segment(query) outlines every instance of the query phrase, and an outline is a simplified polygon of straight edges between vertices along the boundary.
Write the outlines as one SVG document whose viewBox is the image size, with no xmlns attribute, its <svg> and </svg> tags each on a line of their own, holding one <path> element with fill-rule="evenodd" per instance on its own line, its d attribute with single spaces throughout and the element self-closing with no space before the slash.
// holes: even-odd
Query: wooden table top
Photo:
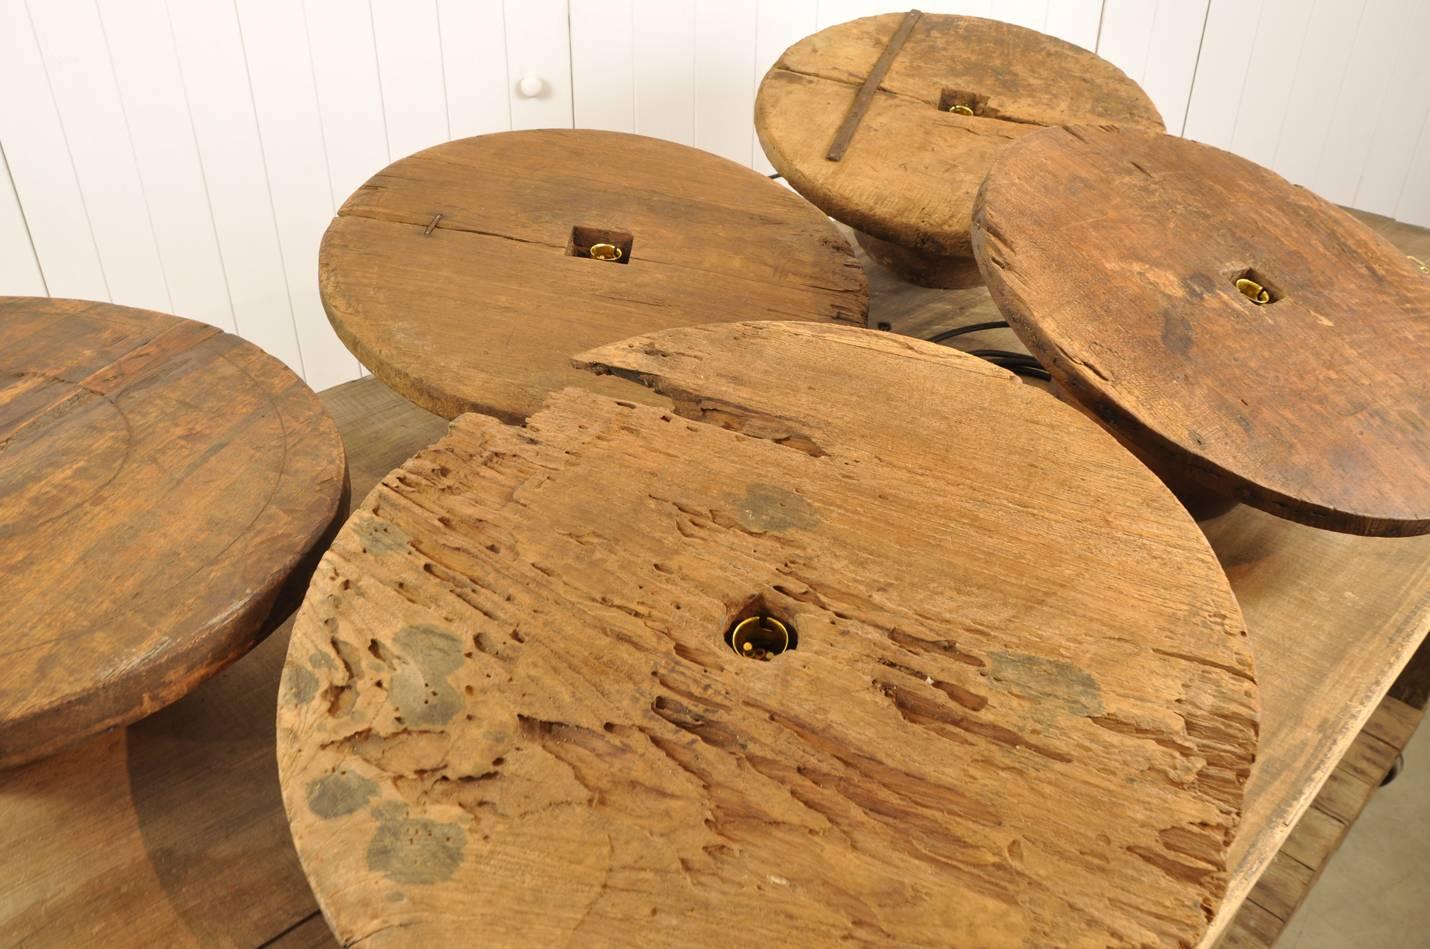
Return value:
<svg viewBox="0 0 1430 949">
<path fill-rule="evenodd" d="M 735 925 L 750 942 L 826 944 L 849 936 L 911 944 L 1172 943 L 1199 938 L 1226 885 L 1225 862 L 1256 744 L 1256 691 L 1240 611 L 1205 538 L 1163 485 L 1082 414 L 987 363 L 941 347 L 862 329 L 780 321 L 683 328 L 611 345 L 578 358 L 595 369 L 641 379 L 675 400 L 676 413 L 567 388 L 519 429 L 471 414 L 374 490 L 326 554 L 296 622 L 278 707 L 279 773 L 298 851 L 326 916 L 344 942 L 450 944 L 477 930 L 488 944 L 624 943 L 726 944 Z M 794 647 L 759 662 L 726 645 L 732 623 L 753 615 L 772 615 L 794 629 Z M 898 379 L 908 411 L 888 412 L 887 380 Z"/>
<path fill-rule="evenodd" d="M 781 186 L 743 166 L 700 150 L 642 136 L 589 130 L 547 130 L 500 133 L 446 143 L 397 161 L 379 173 L 349 198 L 325 235 L 319 264 L 323 304 L 339 336 L 373 373 L 420 406 L 447 417 L 473 410 L 517 422 L 540 406 L 547 392 L 575 383 L 620 392 L 619 383 L 593 381 L 569 367 L 570 356 L 595 346 L 651 331 L 683 325 L 752 319 L 827 320 L 864 324 L 868 284 L 849 247 L 824 216 Z M 612 243 L 622 251 L 618 263 L 578 255 L 593 242 Z"/>
<path fill-rule="evenodd" d="M 248 650 L 295 606 L 322 545 L 329 539 L 346 507 L 346 469 L 341 437 L 314 394 L 288 369 L 253 346 L 206 324 L 108 304 L 36 298 L 0 298 L 0 630 L 5 673 L 0 684 L 0 766 L 30 759 L 110 727 L 134 721 L 171 702 Z"/>
<path fill-rule="evenodd" d="M 41 762 L 0 773 L 0 837 L 12 843 L 0 865 L 0 930 L 27 944 L 71 944 L 102 935 L 111 945 L 269 944 L 280 949 L 336 945 L 317 909 L 294 851 L 278 788 L 273 721 L 289 628 L 289 623 L 253 651 L 177 703 L 124 730 L 113 731 Z M 1430 625 L 1430 538 L 1381 539 L 1326 533 L 1240 506 L 1206 527 L 1243 609 L 1258 671 L 1261 712 L 1259 760 L 1247 785 L 1242 826 L 1232 845 L 1228 894 L 1214 926 L 1220 928 L 1263 870 Z M 443 433 L 447 425 L 369 378 L 330 390 L 321 397 L 344 435 L 355 497 L 363 497 L 379 479 Z M 904 288 L 879 299 L 894 306 L 873 313 L 904 331 L 926 333 L 992 311 L 985 289 L 953 296 L 982 299 L 969 311 L 949 316 L 948 294 Z"/>
<path fill-rule="evenodd" d="M 836 219 L 877 238 L 930 255 L 967 256 L 970 252 L 970 222 L 974 197 L 994 157 L 1008 144 L 1043 126 L 1080 122 L 1163 128 L 1161 116 L 1141 88 L 1110 63 L 1075 45 L 1019 26 L 972 17 L 923 13 L 883 80 L 841 161 L 829 161 L 825 155 L 857 92 L 904 17 L 895 13 L 859 19 L 827 28 L 796 43 L 775 63 L 760 85 L 754 112 L 758 137 L 770 162 L 798 192 Z M 972 116 L 947 111 L 954 104 L 969 107 Z"/>
<path fill-rule="evenodd" d="M 1173 471 L 1285 517 L 1333 530 L 1381 536 L 1430 532 L 1430 279 L 1390 243 L 1332 204 L 1239 156 L 1187 140 L 1143 131 L 1080 127 L 1039 132 L 1002 153 L 990 172 L 976 213 L 975 248 L 994 299 L 1020 336 L 1060 383 L 1157 469 Z M 1243 276 L 1267 287 L 1271 302 L 1255 303 L 1234 284 Z"/>
</svg>

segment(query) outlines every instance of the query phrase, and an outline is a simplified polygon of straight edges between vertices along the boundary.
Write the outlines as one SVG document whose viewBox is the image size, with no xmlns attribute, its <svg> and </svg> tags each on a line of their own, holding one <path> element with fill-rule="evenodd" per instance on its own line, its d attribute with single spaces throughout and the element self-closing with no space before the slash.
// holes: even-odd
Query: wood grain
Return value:
<svg viewBox="0 0 1430 949">
<path fill-rule="evenodd" d="M 1430 280 L 1388 242 L 1327 201 L 1238 156 L 1183 139 L 1140 131 L 1081 127 L 1040 132 L 1003 153 L 991 169 L 975 214 L 975 250 L 994 299 L 1027 344 L 1069 392 L 1155 468 L 1200 482 L 1271 512 L 1326 529 L 1374 535 L 1411 535 L 1430 530 Z M 1279 298 L 1258 306 L 1236 289 L 1233 279 L 1249 270 Z"/>
<path fill-rule="evenodd" d="M 743 166 L 692 148 L 640 136 L 598 131 L 545 130 L 494 134 L 446 143 L 398 161 L 376 175 L 346 202 L 323 239 L 319 275 L 325 307 L 341 339 L 379 378 L 421 406 L 448 418 L 471 410 L 518 422 L 540 406 L 547 392 L 571 383 L 616 392 L 571 370 L 569 357 L 587 348 L 666 327 L 747 319 L 828 320 L 864 324 L 868 285 L 848 246 L 825 217 L 786 189 Z M 634 238 L 627 264 L 610 263 L 569 255 L 574 226 L 620 231 Z M 429 235 L 424 233 L 438 213 L 442 216 Z"/>
<path fill-rule="evenodd" d="M 793 188 L 831 216 L 871 236 L 928 258 L 969 257 L 971 208 L 980 183 L 1000 149 L 1043 126 L 1078 122 L 1126 124 L 1162 130 L 1162 120 L 1148 97 L 1115 66 L 1072 44 L 1011 24 L 963 16 L 923 14 L 880 86 L 846 154 L 836 163 L 825 158 L 832 136 L 903 17 L 896 13 L 860 19 L 830 27 L 800 41 L 782 55 L 762 81 L 756 100 L 755 127 L 766 156 Z M 939 109 L 947 90 L 967 94 L 976 114 L 969 117 Z M 908 272 L 914 279 L 937 280 L 934 260 Z"/>
<path fill-rule="evenodd" d="M 1224 860 L 1255 746 L 1255 690 L 1239 610 L 1201 533 L 1155 478 L 1077 412 L 982 361 L 887 334 L 810 323 L 746 323 L 671 330 L 594 351 L 580 362 L 655 386 L 674 402 L 673 412 L 573 389 L 554 394 L 521 430 L 472 414 L 374 490 L 327 554 L 295 629 L 279 705 L 279 769 L 296 844 L 324 912 L 343 941 L 451 943 L 478 931 L 487 944 L 727 944 L 734 927 L 750 942 L 824 944 L 847 938 L 911 944 L 1187 943 L 1201 934 L 1225 884 Z M 721 636 L 752 600 L 795 625 L 798 647 L 762 664 L 733 654 Z M 899 378 L 907 411 L 886 412 L 887 380 Z"/>
<path fill-rule="evenodd" d="M 293 373 L 252 345 L 205 324 L 107 304 L 33 298 L 0 300 L 0 622 L 6 672 L 0 683 L 0 767 L 29 760 L 104 729 L 136 720 L 175 700 L 253 646 L 271 630 L 276 605 L 292 609 L 347 503 L 346 467 L 340 437 L 315 396 Z"/>
</svg>

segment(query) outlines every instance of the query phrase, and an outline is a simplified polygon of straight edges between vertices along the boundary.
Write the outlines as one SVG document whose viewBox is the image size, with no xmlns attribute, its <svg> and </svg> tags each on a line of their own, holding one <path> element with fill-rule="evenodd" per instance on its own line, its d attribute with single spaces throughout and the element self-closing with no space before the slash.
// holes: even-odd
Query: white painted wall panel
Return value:
<svg viewBox="0 0 1430 949">
<path fill-rule="evenodd" d="M 746 165 L 750 164 L 755 86 L 753 77 L 757 20 L 757 0 L 697 0 L 695 15 L 694 86 L 693 92 L 694 144 L 698 147 Z"/>
<path fill-rule="evenodd" d="M 757 88 L 770 68 L 788 48 L 806 36 L 816 31 L 818 12 L 816 0 L 761 0 L 757 3 L 754 72 L 754 83 Z M 759 145 L 752 128 L 751 134 L 752 144 L 753 166 L 762 173 L 773 174 L 774 170 Z"/>
<path fill-rule="evenodd" d="M 1348 66 L 1332 101 L 1327 104 L 1336 120 L 1326 126 L 1334 131 L 1325 138 L 1320 165 L 1308 186 L 1329 200 L 1346 205 L 1352 204 L 1369 156 L 1372 138 L 1380 113 L 1379 107 L 1381 93 L 1391 81 L 1394 60 L 1386 52 L 1395 48 L 1400 25 L 1408 20 L 1411 6 L 1423 0 L 1367 0 L 1354 36 L 1344 38 L 1350 49 Z"/>
<path fill-rule="evenodd" d="M 1430 102 L 1430 57 L 1426 50 L 1426 37 L 1430 37 L 1430 3 L 1415 0 L 1398 24 L 1394 45 L 1382 52 L 1394 62 L 1389 83 L 1369 105 L 1377 110 L 1377 120 L 1354 205 L 1378 214 L 1395 215 L 1411 175 L 1420 180 L 1430 174 L 1430 164 L 1414 164 L 1415 150 Z"/>
<path fill-rule="evenodd" d="M 574 123 L 576 127 L 627 132 L 634 131 L 634 80 L 635 62 L 634 39 L 636 28 L 633 0 L 604 0 L 597 4 L 579 2 L 572 7 L 570 18 Z"/>
<path fill-rule="evenodd" d="M 231 331 L 236 329 L 222 260 L 209 209 L 209 199 L 164 0 L 100 0 L 98 7 L 138 169 L 174 313 Z"/>
<path fill-rule="evenodd" d="M 302 7 L 287 0 L 239 0 L 237 5 L 252 93 L 286 279 L 288 297 L 308 383 L 317 390 L 359 377 L 359 365 L 334 333 L 322 307 L 317 280 L 318 246 L 335 209 L 313 76 L 307 57 L 307 31 Z"/>
<path fill-rule="evenodd" d="M 1250 65 L 1256 46 L 1256 33 L 1264 0 L 1210 0 L 1201 50 L 1191 90 L 1184 131 L 1186 137 L 1225 149 L 1230 147 Z"/>
<path fill-rule="evenodd" d="M 1050 0 L 1047 16 L 1043 31 L 1089 50 L 1096 49 L 1102 14 L 1102 0 Z"/>
<path fill-rule="evenodd" d="M 327 155 L 332 194 L 339 207 L 360 185 L 390 162 L 371 18 L 364 15 L 367 5 L 346 0 L 304 0 L 308 42 Z"/>
<path fill-rule="evenodd" d="M 25 211 L 34 250 L 52 295 L 108 301 L 109 292 L 62 127 L 24 0 L 0 0 L 0 88 L 7 92 L 0 96 L 0 146 L 4 149 L 15 191 Z"/>
<path fill-rule="evenodd" d="M 695 13 L 693 0 L 635 0 L 634 13 L 636 27 L 633 45 L 634 58 L 635 132 L 689 145 L 694 141 L 694 106 Z"/>
<path fill-rule="evenodd" d="M 511 110 L 507 86 L 506 28 L 503 6 L 499 3 L 468 0 L 439 0 L 438 6 L 450 136 L 459 138 L 509 129 L 511 125 Z"/>
<path fill-rule="evenodd" d="M 17 296 L 47 296 L 48 292 L 32 246 L 22 210 L 12 184 L 4 155 L 0 151 L 0 295 Z"/>
<path fill-rule="evenodd" d="M 231 0 L 174 0 L 169 7 L 184 85 L 191 105 L 194 130 L 204 168 L 214 222 L 223 259 L 238 332 L 302 375 L 304 369 L 295 328 L 263 155 L 258 132 L 239 25 Z"/>
<path fill-rule="evenodd" d="M 989 15 L 996 19 L 1042 32 L 1046 32 L 1048 13 L 1050 0 L 995 0 Z"/>
<path fill-rule="evenodd" d="M 1304 0 L 1264 0 L 1229 149 L 1265 166 L 1274 166 L 1276 150 L 1290 100 L 1291 89 L 1301 62 L 1301 56 L 1307 25 Z"/>
<path fill-rule="evenodd" d="M 1114 64 L 1136 82 L 1142 83 L 1148 62 L 1158 4 L 1149 0 L 1105 0 L 1097 49 L 1098 54 Z"/>
<path fill-rule="evenodd" d="M 436 0 L 370 0 L 380 84 L 390 153 L 395 160 L 450 139 L 443 61 Z"/>
<path fill-rule="evenodd" d="M 31 18 L 67 143 L 110 294 L 114 303 L 164 311 L 172 308 L 129 135 L 97 9 L 92 0 L 47 0 L 29 5 Z"/>
<path fill-rule="evenodd" d="M 1308 21 L 1298 70 L 1293 80 L 1273 161 L 1273 168 L 1293 182 L 1310 185 L 1316 178 L 1328 138 L 1343 136 L 1344 130 L 1339 123 L 1327 121 L 1346 73 L 1350 52 L 1366 0 L 1319 0 L 1306 16 Z"/>
<path fill-rule="evenodd" d="M 511 105 L 511 127 L 516 128 L 570 128 L 573 123 L 571 84 L 571 55 L 567 0 L 504 0 L 504 12 L 506 27 L 507 87 Z M 545 87 L 539 96 L 527 97 L 517 92 L 517 84 L 525 75 L 542 79 Z"/>
<path fill-rule="evenodd" d="M 1197 66 L 1207 12 L 1207 0 L 1158 0 L 1145 64 L 1140 83 L 1161 113 L 1168 131 L 1174 134 L 1183 133 L 1191 87 Z"/>
</svg>

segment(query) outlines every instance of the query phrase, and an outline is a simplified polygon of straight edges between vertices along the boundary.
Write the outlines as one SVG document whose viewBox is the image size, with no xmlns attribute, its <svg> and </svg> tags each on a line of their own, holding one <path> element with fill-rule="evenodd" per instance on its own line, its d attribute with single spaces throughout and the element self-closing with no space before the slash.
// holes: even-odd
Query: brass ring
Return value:
<svg viewBox="0 0 1430 949">
<path fill-rule="evenodd" d="M 622 252 L 620 248 L 610 243 L 595 243 L 588 250 L 589 256 L 595 259 L 607 261 L 617 261 L 622 257 Z"/>
<path fill-rule="evenodd" d="M 733 650 L 743 657 L 761 660 L 766 660 L 785 651 L 789 647 L 790 637 L 788 626 L 773 617 L 756 615 L 740 621 L 731 632 L 729 642 Z"/>
</svg>

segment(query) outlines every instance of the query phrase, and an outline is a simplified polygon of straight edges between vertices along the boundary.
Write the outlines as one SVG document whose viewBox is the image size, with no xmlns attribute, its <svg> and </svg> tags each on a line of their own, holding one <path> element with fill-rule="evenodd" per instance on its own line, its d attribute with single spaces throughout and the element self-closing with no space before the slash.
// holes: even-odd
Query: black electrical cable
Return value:
<svg viewBox="0 0 1430 949">
<path fill-rule="evenodd" d="M 996 349 L 965 350 L 969 354 L 990 360 L 1009 361 L 1018 361 L 1037 366 L 1041 365 L 1037 359 L 1029 354 Z"/>
<path fill-rule="evenodd" d="M 1008 327 L 1010 325 L 1005 321 L 992 321 L 965 325 L 941 332 L 930 337 L 928 341 L 938 343 L 958 336 L 981 331 Z"/>
<path fill-rule="evenodd" d="M 771 180 L 777 180 L 783 177 L 780 173 L 777 172 L 766 176 Z"/>
</svg>

